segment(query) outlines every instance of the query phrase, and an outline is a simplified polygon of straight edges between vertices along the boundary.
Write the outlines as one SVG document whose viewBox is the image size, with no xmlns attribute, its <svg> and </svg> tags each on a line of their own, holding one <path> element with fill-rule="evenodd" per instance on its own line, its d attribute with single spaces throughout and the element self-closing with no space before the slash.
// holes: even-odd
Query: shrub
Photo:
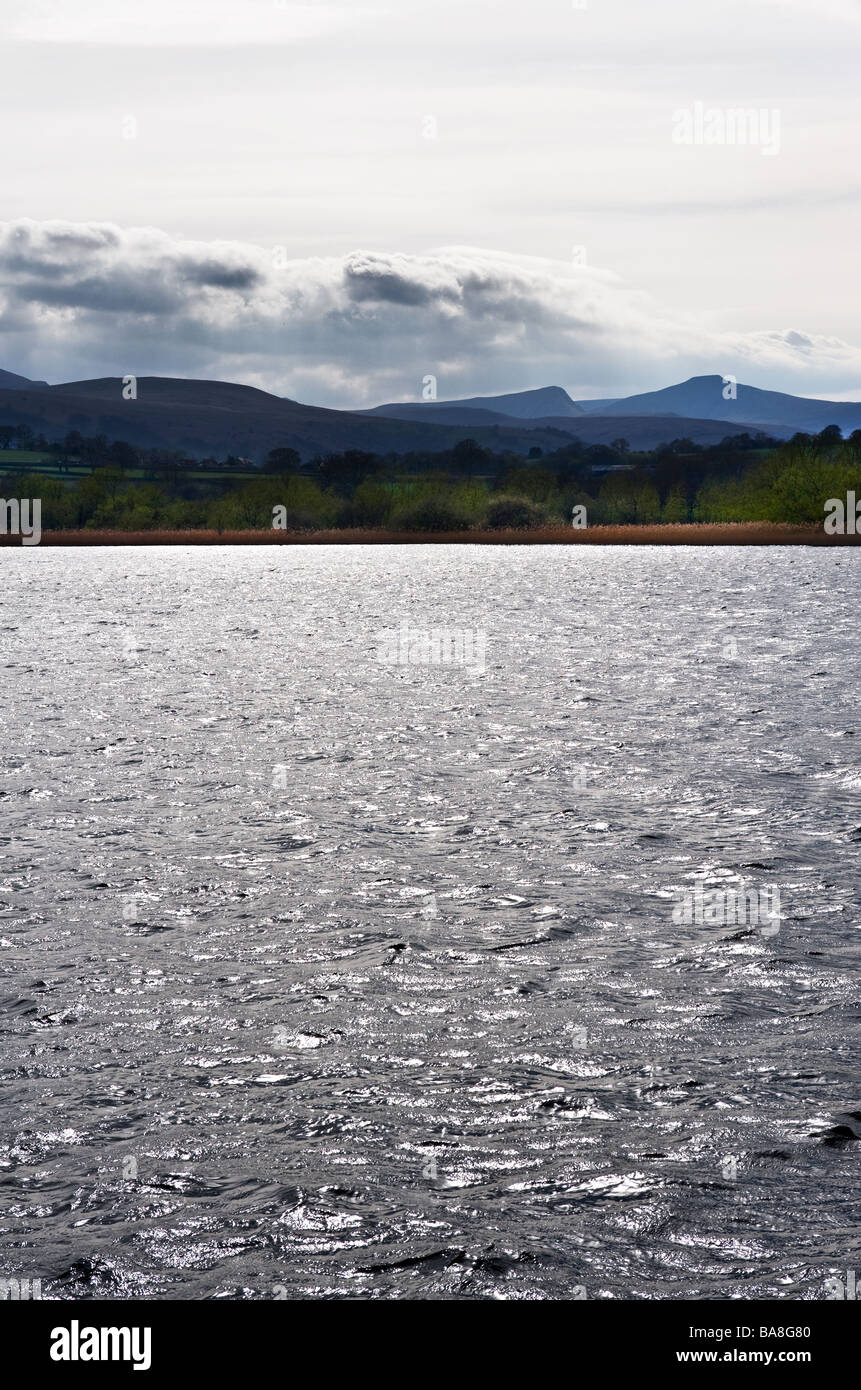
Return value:
<svg viewBox="0 0 861 1390">
<path fill-rule="evenodd" d="M 322 490 L 316 482 L 303 476 L 267 477 L 253 480 L 230 492 L 210 503 L 207 510 L 207 523 L 218 530 L 266 529 L 272 526 L 274 506 L 283 506 L 286 510 L 286 530 L 306 530 L 323 529 L 332 523 L 337 512 L 337 502 Z"/>
<path fill-rule="evenodd" d="M 339 525 L 354 527 L 370 527 L 379 526 L 387 522 L 392 509 L 392 492 L 390 487 L 373 479 L 366 479 L 356 488 L 350 501 L 344 504 L 339 515 Z"/>
<path fill-rule="evenodd" d="M 490 503 L 486 516 L 486 525 L 492 529 L 525 529 L 547 524 L 547 514 L 541 506 L 527 498 L 516 496 L 502 496 Z"/>
<path fill-rule="evenodd" d="M 392 527 L 397 530 L 438 532 L 459 531 L 470 528 L 472 520 L 467 510 L 451 499 L 430 497 L 411 505 L 407 506 L 397 512 L 392 519 Z"/>
<path fill-rule="evenodd" d="M 558 490 L 556 477 L 545 466 L 533 466 L 527 467 L 518 466 L 507 470 L 502 484 L 505 496 L 515 496 L 525 498 L 537 503 L 548 503 L 555 499 Z"/>
<path fill-rule="evenodd" d="M 669 492 L 664 502 L 661 512 L 661 520 L 666 523 L 685 523 L 689 521 L 690 511 L 684 487 L 676 484 Z"/>
</svg>

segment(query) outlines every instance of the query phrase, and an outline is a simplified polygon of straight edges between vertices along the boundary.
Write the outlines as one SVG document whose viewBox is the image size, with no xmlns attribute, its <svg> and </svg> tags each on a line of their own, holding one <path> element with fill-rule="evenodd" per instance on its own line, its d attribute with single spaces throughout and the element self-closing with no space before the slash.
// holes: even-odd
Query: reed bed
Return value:
<svg viewBox="0 0 861 1390">
<path fill-rule="evenodd" d="M 137 532 L 89 529 L 42 532 L 42 546 L 288 545 L 469 544 L 522 545 L 861 545 L 861 536 L 827 535 L 821 526 L 755 522 L 738 523 L 702 523 L 605 525 L 580 529 L 564 526 L 517 530 L 473 530 L 421 533 L 361 528 L 295 532 L 265 529 L 219 532 L 215 530 L 153 530 Z M 0 545 L 21 545 L 20 536 L 0 536 Z"/>
</svg>

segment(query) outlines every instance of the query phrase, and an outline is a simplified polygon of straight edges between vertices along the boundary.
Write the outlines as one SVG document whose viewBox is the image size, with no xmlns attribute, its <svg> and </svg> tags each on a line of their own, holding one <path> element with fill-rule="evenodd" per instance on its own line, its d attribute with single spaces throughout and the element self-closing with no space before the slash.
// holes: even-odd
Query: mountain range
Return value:
<svg viewBox="0 0 861 1390">
<path fill-rule="evenodd" d="M 727 435 L 763 431 L 780 439 L 838 424 L 845 434 L 861 427 L 861 403 L 810 399 L 744 385 L 727 387 L 721 375 L 700 376 L 659 390 L 617 399 L 574 400 L 559 386 L 451 401 L 394 402 L 365 410 L 347 411 L 307 405 L 241 384 L 158 377 L 138 377 L 136 400 L 124 399 L 122 378 L 104 378 L 52 385 L 0 370 L 0 425 L 25 424 L 50 439 L 63 438 L 70 430 L 122 439 L 139 446 L 178 449 L 197 457 L 232 454 L 260 461 L 272 447 L 294 447 L 305 460 L 319 453 L 358 449 L 380 453 L 447 450 L 467 436 L 494 450 L 527 453 L 536 446 L 549 452 L 575 437 L 587 444 L 609 443 L 622 436 L 633 449 L 647 449 L 676 438 L 688 438 L 699 444 L 717 443 Z"/>
<path fill-rule="evenodd" d="M 817 432 L 831 424 L 838 424 L 845 434 L 861 427 L 861 402 L 839 402 L 794 396 L 786 393 L 766 390 L 738 383 L 735 387 L 724 386 L 724 378 L 715 375 L 695 377 L 685 382 L 655 391 L 612 401 L 604 400 L 581 401 L 578 405 L 589 414 L 637 415 L 671 414 L 737 422 L 743 420 L 768 431 L 778 426 L 781 430 Z M 726 400 L 725 390 L 734 391 L 734 396 Z"/>
<path fill-rule="evenodd" d="M 382 405 L 364 413 L 406 419 L 436 419 L 454 422 L 456 415 L 470 413 L 478 421 L 477 412 L 501 412 L 509 416 L 546 421 L 551 417 L 568 417 L 571 431 L 580 435 L 587 419 L 614 417 L 670 417 L 692 421 L 725 421 L 741 428 L 782 433 L 817 432 L 830 424 L 838 424 L 845 433 L 861 427 L 861 402 L 838 402 L 806 398 L 736 383 L 717 375 L 707 375 L 651 392 L 613 399 L 573 400 L 562 387 L 550 387 L 508 395 L 443 402 L 397 403 Z"/>
<path fill-rule="evenodd" d="M 488 397 L 476 397 L 449 402 L 393 403 L 358 412 L 364 414 L 383 415 L 395 418 L 425 418 L 417 413 L 425 410 L 433 420 L 448 414 L 458 414 L 465 418 L 470 411 L 477 416 L 495 415 L 523 419 L 532 419 L 581 416 L 585 413 L 580 404 L 574 402 L 563 388 L 554 386 Z"/>
</svg>

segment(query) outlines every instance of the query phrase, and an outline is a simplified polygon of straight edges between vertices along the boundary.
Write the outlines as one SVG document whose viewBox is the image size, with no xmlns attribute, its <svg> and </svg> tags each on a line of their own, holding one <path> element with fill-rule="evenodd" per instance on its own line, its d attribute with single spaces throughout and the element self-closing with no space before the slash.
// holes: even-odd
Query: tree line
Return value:
<svg viewBox="0 0 861 1390">
<path fill-rule="evenodd" d="M 194 460 L 172 451 L 142 450 L 125 442 L 69 434 L 60 445 L 33 438 L 28 446 L 64 461 L 88 465 L 85 476 L 53 477 L 7 464 L 3 487 L 6 494 L 42 498 L 43 529 L 89 528 L 127 530 L 207 528 L 219 531 L 269 528 L 275 507 L 285 508 L 287 529 L 302 531 L 349 527 L 410 531 L 442 531 L 558 525 L 570 520 L 573 507 L 584 506 L 589 525 L 668 522 L 778 521 L 796 523 L 821 523 L 827 499 L 854 489 L 861 495 L 861 430 L 844 440 L 837 425 L 815 435 L 797 434 L 785 443 L 763 434 L 731 436 L 709 447 L 682 438 L 650 451 L 633 451 L 621 437 L 609 445 L 587 445 L 574 438 L 552 452 L 533 447 L 528 456 L 493 452 L 466 438 L 447 452 L 380 455 L 357 450 L 323 454 L 304 463 L 292 447 L 273 448 L 253 477 L 231 477 L 238 468 L 253 469 L 246 459 Z M 13 437 L 24 448 L 20 426 Z"/>
</svg>

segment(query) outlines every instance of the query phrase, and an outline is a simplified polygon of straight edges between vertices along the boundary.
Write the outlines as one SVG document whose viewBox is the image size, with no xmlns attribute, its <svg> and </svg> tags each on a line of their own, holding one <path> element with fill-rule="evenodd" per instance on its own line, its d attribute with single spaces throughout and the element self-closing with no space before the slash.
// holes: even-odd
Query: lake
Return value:
<svg viewBox="0 0 861 1390">
<path fill-rule="evenodd" d="M 859 859 L 861 855 L 860 562 L 852 550 L 789 548 L 363 546 L 4 550 L 1 997 L 3 1076 L 1 1274 L 41 1279 L 46 1298 L 821 1299 L 826 1278 L 859 1264 Z"/>
</svg>

